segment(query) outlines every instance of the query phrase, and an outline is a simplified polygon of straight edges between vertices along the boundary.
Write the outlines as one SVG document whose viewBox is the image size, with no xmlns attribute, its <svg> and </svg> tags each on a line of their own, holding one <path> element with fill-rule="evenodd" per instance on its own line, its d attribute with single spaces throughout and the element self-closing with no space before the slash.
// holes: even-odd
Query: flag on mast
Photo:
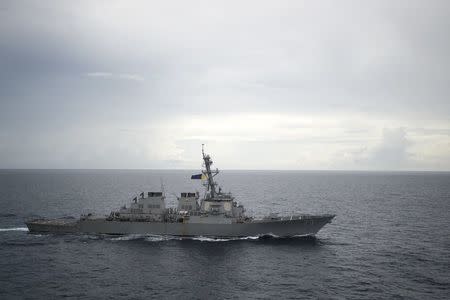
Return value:
<svg viewBox="0 0 450 300">
<path fill-rule="evenodd" d="M 207 178 L 206 174 L 202 174 L 204 173 L 200 174 L 196 174 L 191 176 L 191 179 L 197 179 L 206 180 Z"/>
</svg>

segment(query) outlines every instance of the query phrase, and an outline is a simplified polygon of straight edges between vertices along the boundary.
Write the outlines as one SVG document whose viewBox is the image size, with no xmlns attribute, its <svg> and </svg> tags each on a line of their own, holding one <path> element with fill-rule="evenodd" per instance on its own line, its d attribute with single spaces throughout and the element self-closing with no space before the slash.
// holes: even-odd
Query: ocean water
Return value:
<svg viewBox="0 0 450 300">
<path fill-rule="evenodd" d="M 126 203 L 140 191 L 159 190 L 163 181 L 169 205 L 175 205 L 175 195 L 183 191 L 203 191 L 199 182 L 190 180 L 191 171 L 121 170 L 0 170 L 0 299 L 33 299 L 69 297 L 80 299 L 122 298 L 127 299 L 154 298 L 204 299 L 227 298 L 382 299 L 450 299 L 450 173 L 322 172 L 256 171 L 223 171 L 218 178 L 225 191 L 232 191 L 239 202 L 245 205 L 248 213 L 257 216 L 275 212 L 333 213 L 337 215 L 333 222 L 324 227 L 315 238 L 294 238 L 290 239 L 249 237 L 240 239 L 183 239 L 158 236 L 57 235 L 28 233 L 23 220 L 32 217 L 78 217 L 81 213 L 92 212 L 106 214 Z"/>
</svg>

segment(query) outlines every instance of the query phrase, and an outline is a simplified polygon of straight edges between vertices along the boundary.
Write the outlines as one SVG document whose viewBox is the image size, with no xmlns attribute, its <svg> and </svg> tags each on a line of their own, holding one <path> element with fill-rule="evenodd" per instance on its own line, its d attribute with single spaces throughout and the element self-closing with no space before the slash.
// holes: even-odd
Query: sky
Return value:
<svg viewBox="0 0 450 300">
<path fill-rule="evenodd" d="M 335 170 L 421 170 L 450 171 L 450 1 L 384 1 L 95 1 L 42 1 L 0 0 L 0 168 L 200 169 L 201 165 L 201 144 L 221 169 Z"/>
</svg>

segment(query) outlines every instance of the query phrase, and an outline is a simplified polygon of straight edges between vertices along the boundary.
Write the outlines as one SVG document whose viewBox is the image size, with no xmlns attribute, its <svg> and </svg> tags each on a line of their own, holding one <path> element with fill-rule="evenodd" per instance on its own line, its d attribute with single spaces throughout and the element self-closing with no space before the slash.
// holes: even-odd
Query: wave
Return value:
<svg viewBox="0 0 450 300">
<path fill-rule="evenodd" d="M 10 213 L 0 213 L 0 217 L 6 217 L 4 218 L 12 217 L 16 217 L 17 215 Z"/>
<path fill-rule="evenodd" d="M 128 241 L 143 240 L 149 242 L 154 242 L 171 241 L 175 240 L 178 241 L 187 240 L 205 242 L 222 242 L 235 241 L 254 240 L 258 240 L 264 238 L 270 237 L 277 238 L 276 236 L 256 236 L 234 237 L 228 237 L 230 238 L 222 237 L 213 237 L 201 236 L 183 237 L 179 236 L 159 235 L 137 234 L 131 234 L 115 237 L 110 237 L 109 240 L 114 241 Z"/>
<path fill-rule="evenodd" d="M 132 241 L 141 240 L 149 242 L 178 241 L 186 241 L 213 242 L 219 242 L 242 241 L 256 241 L 260 240 L 281 239 L 304 239 L 304 236 L 296 236 L 288 238 L 276 236 L 277 235 L 259 235 L 255 236 L 233 237 L 221 237 L 199 236 L 183 237 L 179 236 L 159 235 L 137 234 L 131 234 L 114 237 L 110 237 L 106 239 L 113 241 Z"/>
<path fill-rule="evenodd" d="M 301 236 L 281 237 L 276 235 L 270 234 L 250 236 L 236 237 L 205 236 L 177 236 L 165 235 L 143 234 L 129 234 L 121 235 L 99 234 L 67 234 L 66 236 L 71 236 L 84 241 L 89 240 L 100 240 L 116 242 L 125 241 L 161 242 L 176 241 L 212 242 L 217 242 L 258 241 L 264 242 L 277 241 L 281 242 L 298 241 L 315 241 L 316 237 L 306 236 Z M 0 228 L 0 231 L 28 231 L 27 227 L 18 227 L 16 228 Z M 33 234 L 33 236 L 52 236 L 55 234 L 49 233 L 45 234 L 38 234 L 40 235 Z M 62 236 L 57 234 L 54 236 Z"/>
<path fill-rule="evenodd" d="M 110 237 L 109 240 L 114 241 L 127 241 L 142 240 L 150 242 L 157 242 L 173 240 L 179 240 L 183 239 L 181 237 L 171 236 L 159 235 L 139 234 L 128 234 L 130 235 L 126 235 L 115 237 Z"/>
<path fill-rule="evenodd" d="M 113 241 L 126 241 L 137 240 L 141 240 L 145 238 L 146 236 L 147 235 L 137 234 L 130 234 L 128 235 L 124 235 L 116 237 L 111 237 L 110 240 Z"/>
<path fill-rule="evenodd" d="M 233 237 L 228 238 L 212 237 L 207 237 L 199 236 L 197 237 L 188 238 L 195 241 L 208 242 L 225 242 L 232 241 L 251 240 L 258 240 L 262 237 L 258 236 L 254 236 L 238 237 L 233 238 Z"/>
<path fill-rule="evenodd" d="M 15 227 L 11 228 L 0 228 L 0 232 L 16 231 L 29 231 L 27 227 Z"/>
<path fill-rule="evenodd" d="M 158 242 L 174 240 L 182 240 L 182 238 L 174 236 L 170 236 L 156 235 L 150 235 L 152 236 L 147 236 L 145 239 L 145 241 L 150 242 Z"/>
</svg>

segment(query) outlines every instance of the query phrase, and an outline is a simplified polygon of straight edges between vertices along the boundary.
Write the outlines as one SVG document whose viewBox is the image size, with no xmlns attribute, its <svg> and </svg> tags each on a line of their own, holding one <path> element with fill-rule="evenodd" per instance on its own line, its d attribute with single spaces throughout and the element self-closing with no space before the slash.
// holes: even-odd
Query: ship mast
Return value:
<svg viewBox="0 0 450 300">
<path fill-rule="evenodd" d="M 202 144 L 202 153 L 205 166 L 206 170 L 206 174 L 208 182 L 208 185 L 210 189 L 210 197 L 213 198 L 214 198 L 216 193 L 215 190 L 216 183 L 214 182 L 213 177 L 218 174 L 218 169 L 214 170 L 216 171 L 211 171 L 211 166 L 213 163 L 209 155 L 205 154 L 204 149 L 204 144 Z M 214 172 L 214 176 L 213 174 Z"/>
</svg>

